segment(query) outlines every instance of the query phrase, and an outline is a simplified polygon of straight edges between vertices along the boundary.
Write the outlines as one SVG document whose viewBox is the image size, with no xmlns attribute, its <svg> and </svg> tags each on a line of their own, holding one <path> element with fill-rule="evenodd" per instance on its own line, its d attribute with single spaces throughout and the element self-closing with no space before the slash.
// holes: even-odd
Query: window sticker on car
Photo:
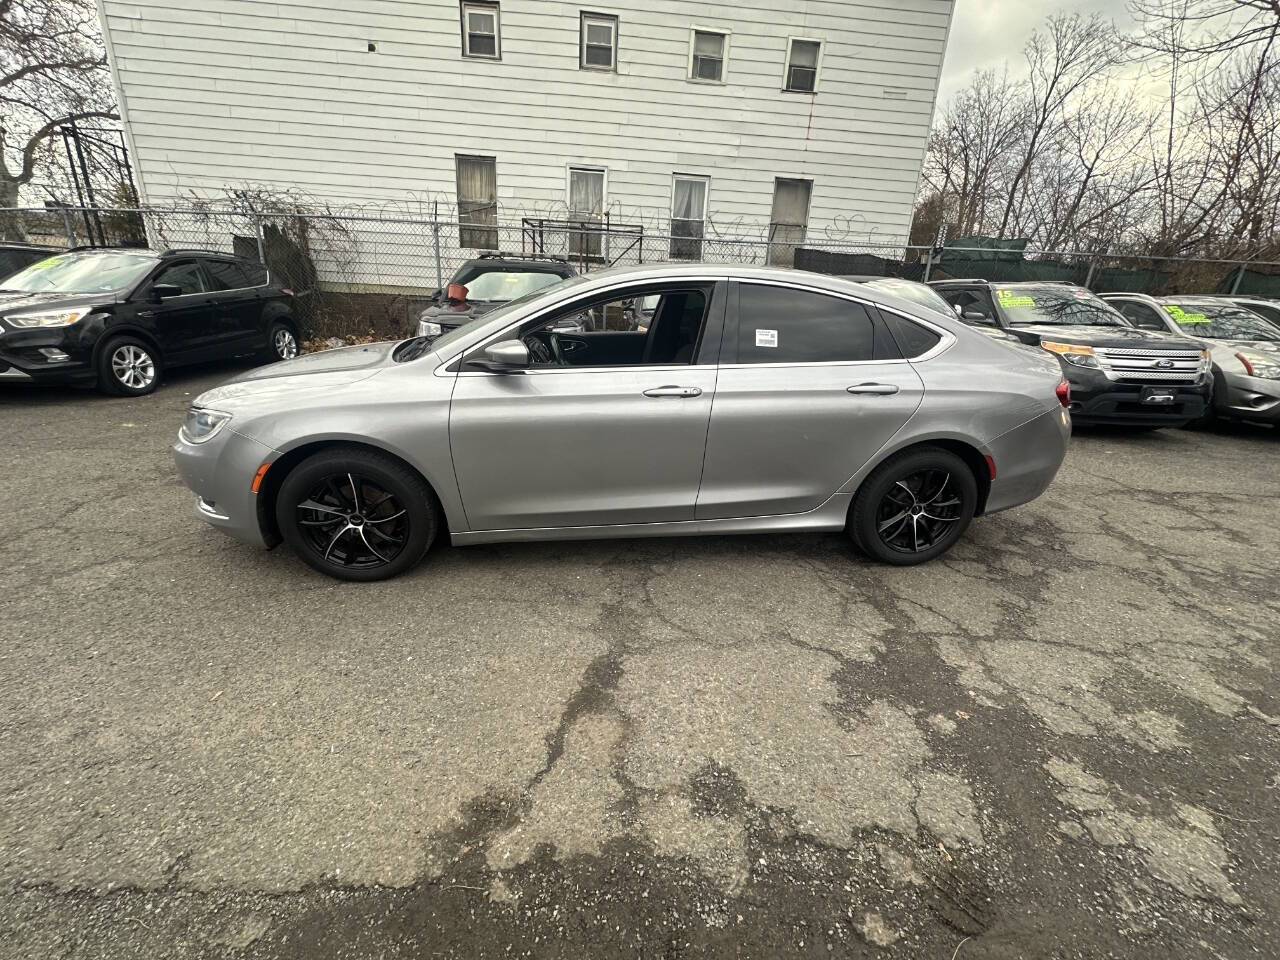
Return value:
<svg viewBox="0 0 1280 960">
<path fill-rule="evenodd" d="M 1178 325 L 1210 323 L 1210 320 L 1206 314 L 1200 313 L 1189 313 L 1183 310 L 1180 306 L 1174 305 L 1166 305 L 1165 309 Z"/>
<path fill-rule="evenodd" d="M 760 347 L 776 348 L 778 345 L 778 334 L 777 330 L 765 329 L 756 329 L 755 334 L 755 346 Z"/>
<path fill-rule="evenodd" d="M 1029 295 L 1016 295 L 1013 291 L 1007 290 L 997 290 L 997 300 L 1001 307 L 1034 307 L 1035 303 L 1034 298 Z"/>
</svg>

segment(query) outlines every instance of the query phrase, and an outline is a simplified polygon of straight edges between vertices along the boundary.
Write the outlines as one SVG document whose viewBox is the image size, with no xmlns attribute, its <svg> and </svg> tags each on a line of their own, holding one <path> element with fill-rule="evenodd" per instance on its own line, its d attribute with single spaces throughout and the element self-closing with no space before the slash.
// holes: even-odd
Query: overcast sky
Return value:
<svg viewBox="0 0 1280 960">
<path fill-rule="evenodd" d="M 1056 11 L 1099 12 L 1115 20 L 1124 30 L 1133 26 L 1124 0 L 956 0 L 939 93 L 941 103 L 957 90 L 965 87 L 974 69 L 999 68 L 1008 59 L 1011 74 L 1020 76 L 1024 69 L 1022 49 L 1031 32 Z"/>
</svg>

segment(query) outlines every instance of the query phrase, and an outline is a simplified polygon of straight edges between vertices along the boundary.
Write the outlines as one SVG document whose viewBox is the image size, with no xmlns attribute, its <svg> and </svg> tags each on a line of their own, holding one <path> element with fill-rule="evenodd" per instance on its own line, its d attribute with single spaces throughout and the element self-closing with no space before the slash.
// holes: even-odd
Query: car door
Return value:
<svg viewBox="0 0 1280 960">
<path fill-rule="evenodd" d="M 228 356 L 260 350 L 265 344 L 267 334 L 261 319 L 263 303 L 259 289 L 251 286 L 244 270 L 238 262 L 228 258 L 206 258 L 202 260 L 210 286 L 212 299 L 216 309 L 215 325 L 217 330 L 215 348 L 221 353 Z"/>
<path fill-rule="evenodd" d="M 769 516 L 807 512 L 818 507 L 870 461 L 915 412 L 923 397 L 923 384 L 909 362 L 904 361 L 875 308 L 853 298 L 773 280 L 736 282 L 731 288 L 714 406 L 710 417 L 704 471 L 695 514 L 697 519 Z"/>
<path fill-rule="evenodd" d="M 717 372 L 714 360 L 724 313 L 725 284 L 684 279 L 661 287 L 629 285 L 552 310 L 492 338 L 468 354 L 459 365 L 450 410 L 450 441 L 456 475 L 471 530 L 580 527 L 693 520 Z M 560 354 L 561 362 L 543 360 L 524 371 L 495 373 L 467 365 L 493 343 L 518 337 L 531 344 L 546 340 L 534 353 L 546 355 L 556 324 L 599 306 L 605 314 L 619 313 L 638 296 L 655 293 L 681 309 L 658 307 L 659 319 L 641 337 L 640 345 L 621 361 L 575 362 L 593 353 L 588 347 Z M 589 339 L 593 331 L 569 335 L 573 343 Z"/>
<path fill-rule="evenodd" d="M 136 316 L 153 331 L 168 363 L 198 362 L 216 357 L 217 325 L 217 312 L 208 289 L 208 284 L 202 268 L 195 258 L 164 263 L 141 292 Z M 161 285 L 177 287 L 182 293 L 156 302 L 152 296 L 152 289 Z"/>
</svg>

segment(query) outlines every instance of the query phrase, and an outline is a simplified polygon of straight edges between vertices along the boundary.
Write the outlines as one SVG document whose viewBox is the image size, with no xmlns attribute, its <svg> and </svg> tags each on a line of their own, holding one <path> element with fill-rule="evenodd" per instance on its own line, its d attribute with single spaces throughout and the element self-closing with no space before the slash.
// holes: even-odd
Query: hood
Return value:
<svg viewBox="0 0 1280 960">
<path fill-rule="evenodd" d="M 113 303 L 117 301 L 116 294 L 90 293 L 74 294 L 50 292 L 46 293 L 32 293 L 0 290 L 0 315 L 14 313 L 62 308 L 71 309 L 82 307 Z"/>
<path fill-rule="evenodd" d="M 1186 347 L 1190 344 L 1204 345 L 1191 338 L 1179 335 L 1130 327 L 1118 327 L 1058 324 L 1029 324 L 1010 327 L 1010 331 L 1024 339 L 1029 335 L 1038 339 L 1095 346 L 1136 347 Z"/>
<path fill-rule="evenodd" d="M 391 354 L 400 341 L 377 343 L 325 350 L 285 361 L 264 365 L 244 372 L 197 397 L 195 405 L 212 407 L 242 399 L 258 400 L 274 396 L 295 395 L 301 392 L 329 391 L 366 379 L 392 363 Z"/>
</svg>

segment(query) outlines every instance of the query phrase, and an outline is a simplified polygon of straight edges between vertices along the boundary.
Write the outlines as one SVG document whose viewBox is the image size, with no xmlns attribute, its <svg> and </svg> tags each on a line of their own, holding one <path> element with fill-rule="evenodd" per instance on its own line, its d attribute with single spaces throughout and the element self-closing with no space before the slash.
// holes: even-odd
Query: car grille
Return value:
<svg viewBox="0 0 1280 960">
<path fill-rule="evenodd" d="M 1119 348 L 1099 348 L 1094 351 L 1100 365 L 1112 378 L 1121 381 L 1140 382 L 1191 383 L 1199 377 L 1201 370 L 1202 354 L 1200 350 L 1174 350 Z"/>
</svg>

